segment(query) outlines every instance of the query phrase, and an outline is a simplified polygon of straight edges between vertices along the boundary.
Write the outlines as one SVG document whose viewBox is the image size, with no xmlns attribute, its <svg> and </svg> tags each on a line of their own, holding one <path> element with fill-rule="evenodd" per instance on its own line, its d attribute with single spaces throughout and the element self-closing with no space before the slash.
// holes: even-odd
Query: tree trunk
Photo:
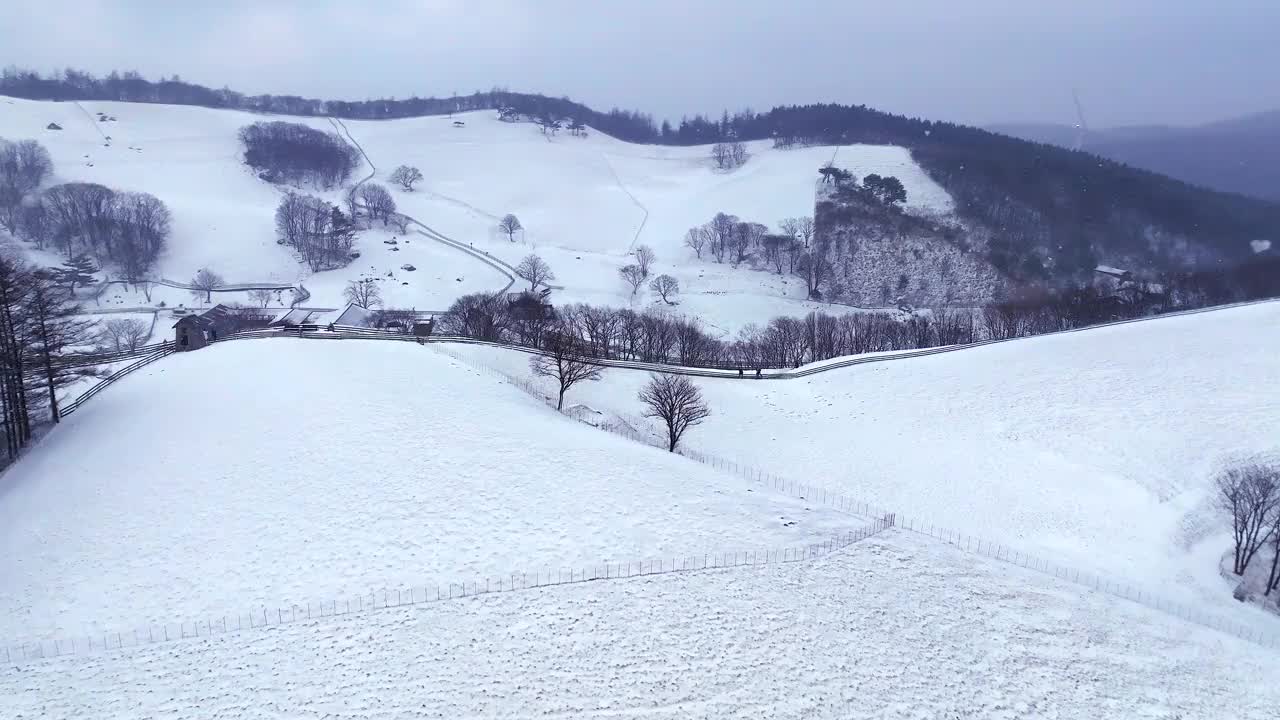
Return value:
<svg viewBox="0 0 1280 720">
<path fill-rule="evenodd" d="M 1273 543 L 1273 549 L 1274 551 L 1269 574 L 1265 595 L 1270 595 L 1270 593 L 1280 587 L 1280 540 Z"/>
<path fill-rule="evenodd" d="M 2 405 L 3 417 L 8 458 L 12 459 L 16 453 L 15 432 L 11 417 L 9 393 L 9 384 L 6 372 L 0 376 L 0 405 Z"/>
<path fill-rule="evenodd" d="M 49 342 L 47 324 L 41 319 L 40 324 L 41 341 L 43 348 L 43 363 L 49 398 L 51 417 L 52 422 L 56 424 L 60 423 L 60 414 L 56 396 L 56 390 L 55 375 L 51 360 L 51 354 L 49 350 Z"/>
<path fill-rule="evenodd" d="M 557 412 L 562 410 L 564 396 L 567 389 L 562 385 L 560 389 L 557 407 Z"/>
</svg>

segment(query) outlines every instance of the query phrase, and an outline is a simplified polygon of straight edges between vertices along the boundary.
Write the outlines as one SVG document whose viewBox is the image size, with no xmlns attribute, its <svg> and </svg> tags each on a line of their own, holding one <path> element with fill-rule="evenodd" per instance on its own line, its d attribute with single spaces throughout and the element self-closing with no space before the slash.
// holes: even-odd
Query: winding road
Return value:
<svg viewBox="0 0 1280 720">
<path fill-rule="evenodd" d="M 415 226 L 415 233 L 453 249 L 466 254 L 494 269 L 507 278 L 507 283 L 498 290 L 497 294 L 505 294 L 516 281 L 517 275 L 514 267 L 484 251 L 477 250 L 469 245 L 447 236 L 406 213 L 398 213 L 411 225 Z M 376 176 L 377 168 L 362 146 L 354 137 L 341 119 L 330 117 L 329 121 L 339 133 L 359 152 L 370 169 L 370 173 L 353 185 L 348 194 L 355 206 L 354 195 L 362 185 Z"/>
</svg>

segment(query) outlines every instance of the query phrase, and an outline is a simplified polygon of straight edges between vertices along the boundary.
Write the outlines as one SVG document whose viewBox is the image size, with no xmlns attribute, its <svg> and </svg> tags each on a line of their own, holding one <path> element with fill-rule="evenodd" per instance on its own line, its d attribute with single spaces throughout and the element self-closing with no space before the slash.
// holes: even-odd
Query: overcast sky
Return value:
<svg viewBox="0 0 1280 720">
<path fill-rule="evenodd" d="M 617 105 L 676 119 L 682 114 L 819 101 L 865 104 L 891 112 L 980 124 L 999 121 L 1075 122 L 1071 90 L 1078 87 L 1091 126 L 1150 123 L 1190 124 L 1280 107 L 1280 0 L 585 0 L 41 0 L 0 0 L 0 63 L 50 70 L 70 66 L 101 73 L 114 69 L 135 69 L 150 77 L 178 74 L 185 80 L 234 89 L 339 99 L 461 93 L 498 86 L 568 96 L 602 109 Z"/>
</svg>

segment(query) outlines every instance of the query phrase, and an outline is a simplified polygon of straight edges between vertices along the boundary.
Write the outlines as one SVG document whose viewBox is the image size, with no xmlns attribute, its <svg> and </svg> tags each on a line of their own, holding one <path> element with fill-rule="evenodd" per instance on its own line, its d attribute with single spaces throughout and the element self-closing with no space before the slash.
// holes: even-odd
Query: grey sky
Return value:
<svg viewBox="0 0 1280 720">
<path fill-rule="evenodd" d="M 183 0 L 0 0 L 0 62 L 46 70 L 70 66 L 101 72 L 134 68 L 151 77 L 178 73 L 186 80 L 244 90 L 347 99 L 461 93 L 498 86 L 570 96 L 597 107 L 622 106 L 665 116 L 815 101 L 862 103 L 891 112 L 973 123 L 1004 121 L 1074 122 L 1071 88 L 1078 86 L 1091 124 L 1193 123 L 1280 107 L 1280 86 L 1273 69 L 1280 66 L 1280 2 L 1269 0 L 641 0 L 228 0 L 206 3 Z"/>
</svg>

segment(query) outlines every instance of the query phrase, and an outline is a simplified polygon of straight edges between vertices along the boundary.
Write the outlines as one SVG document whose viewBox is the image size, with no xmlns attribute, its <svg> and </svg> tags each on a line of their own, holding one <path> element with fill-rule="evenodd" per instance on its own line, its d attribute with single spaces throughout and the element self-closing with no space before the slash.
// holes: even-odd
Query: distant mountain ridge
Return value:
<svg viewBox="0 0 1280 720">
<path fill-rule="evenodd" d="M 1191 127 L 1155 125 L 1122 127 L 1091 131 L 1084 136 L 1083 149 L 1109 159 L 1169 176 L 1193 184 L 1224 192 L 1229 192 L 1280 202 L 1280 110 L 1272 110 Z M 1071 148 L 1077 143 L 1077 131 L 1073 126 L 1052 124 L 998 124 L 986 129 L 1030 141 Z"/>
</svg>

